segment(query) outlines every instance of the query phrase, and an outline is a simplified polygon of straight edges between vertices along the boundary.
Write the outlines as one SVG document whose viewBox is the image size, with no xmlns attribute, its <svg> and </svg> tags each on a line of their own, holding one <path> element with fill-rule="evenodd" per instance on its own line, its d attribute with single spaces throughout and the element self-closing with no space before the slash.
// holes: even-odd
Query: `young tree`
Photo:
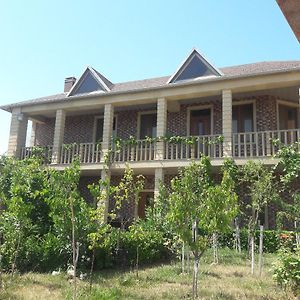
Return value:
<svg viewBox="0 0 300 300">
<path fill-rule="evenodd" d="M 282 198 L 280 202 L 281 210 L 278 215 L 280 226 L 284 218 L 289 221 L 294 222 L 294 225 L 296 233 L 296 245 L 299 249 L 300 245 L 300 237 L 299 233 L 300 217 L 300 189 L 295 189 L 295 187 L 299 181 L 300 171 L 300 153 L 299 151 L 300 141 L 297 142 L 288 146 L 282 146 L 278 152 L 276 156 L 279 158 L 279 162 L 275 168 L 277 170 L 281 173 L 280 176 L 280 191 L 283 193 L 288 193 L 289 197 L 292 200 L 288 202 L 283 199 Z"/>
<path fill-rule="evenodd" d="M 80 195 L 78 189 L 80 174 L 79 162 L 76 160 L 71 166 L 61 171 L 51 170 L 50 176 L 49 178 L 52 196 L 50 200 L 51 211 L 50 214 L 53 219 L 56 230 L 66 241 L 66 242 L 71 244 L 72 260 L 72 270 L 71 270 L 74 286 L 73 295 L 73 299 L 77 299 L 77 267 L 79 256 L 80 247 L 83 243 L 79 241 L 85 239 L 89 231 L 89 215 L 90 209 L 85 201 Z"/>
<path fill-rule="evenodd" d="M 223 179 L 221 184 L 214 184 L 211 178 L 211 167 L 210 160 L 206 157 L 202 157 L 199 163 L 193 163 L 189 166 L 179 171 L 178 177 L 174 178 L 171 183 L 171 189 L 169 197 L 169 203 L 170 207 L 168 217 L 172 225 L 173 230 L 191 250 L 194 256 L 193 296 L 197 297 L 198 270 L 199 260 L 207 248 L 212 236 L 216 231 L 221 233 L 230 229 L 231 223 L 237 212 L 237 197 L 233 189 L 233 184 L 227 172 L 224 173 Z"/>
<path fill-rule="evenodd" d="M 252 211 L 248 216 L 248 222 L 249 238 L 251 253 L 251 271 L 254 275 L 254 240 L 255 230 L 257 226 L 260 213 L 264 212 L 265 209 L 270 202 L 275 201 L 279 198 L 278 192 L 275 179 L 273 174 L 273 170 L 269 169 L 260 162 L 258 163 L 252 161 L 248 161 L 242 168 L 242 176 L 241 181 L 244 185 L 246 189 L 246 195 L 248 195 L 250 202 L 246 207 Z"/>
</svg>

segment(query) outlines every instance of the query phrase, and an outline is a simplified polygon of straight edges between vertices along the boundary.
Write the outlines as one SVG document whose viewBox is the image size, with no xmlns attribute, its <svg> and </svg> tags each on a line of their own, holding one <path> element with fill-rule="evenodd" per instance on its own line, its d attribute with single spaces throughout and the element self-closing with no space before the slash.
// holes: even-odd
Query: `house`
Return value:
<svg viewBox="0 0 300 300">
<path fill-rule="evenodd" d="M 277 0 L 277 2 L 288 23 L 290 26 L 299 42 L 300 42 L 300 2 L 297 0 Z"/>
<path fill-rule="evenodd" d="M 210 156 L 214 172 L 217 176 L 225 157 L 233 157 L 238 165 L 242 165 L 249 160 L 261 161 L 270 167 L 277 162 L 273 156 L 279 148 L 270 141 L 275 138 L 288 145 L 300 138 L 299 110 L 300 61 L 282 61 L 264 62 L 221 68 L 215 67 L 194 48 L 186 59 L 172 75 L 168 76 L 128 82 L 113 83 L 103 75 L 91 67 L 87 68 L 78 80 L 73 77 L 65 78 L 64 92 L 58 94 L 8 105 L 0 107 L 12 114 L 8 150 L 8 155 L 23 158 L 30 157 L 37 147 L 42 151 L 47 163 L 60 170 L 69 165 L 78 156 L 81 163 L 81 183 L 82 191 L 88 198 L 86 185 L 101 178 L 108 178 L 112 184 L 118 183 L 127 163 L 137 173 L 145 175 L 146 183 L 139 205 L 128 205 L 123 213 L 131 216 L 144 216 L 145 209 L 150 199 L 158 193 L 159 182 L 164 181 L 167 185 L 177 173 L 178 167 L 187 166 L 192 160 L 196 160 L 203 154 Z M 271 207 L 262 218 L 266 226 L 274 226 L 274 213 Z M 28 120 L 32 120 L 31 147 L 25 147 L 26 132 Z M 109 170 L 105 170 L 108 158 L 110 159 Z M 169 137 L 156 139 L 153 137 Z"/>
</svg>

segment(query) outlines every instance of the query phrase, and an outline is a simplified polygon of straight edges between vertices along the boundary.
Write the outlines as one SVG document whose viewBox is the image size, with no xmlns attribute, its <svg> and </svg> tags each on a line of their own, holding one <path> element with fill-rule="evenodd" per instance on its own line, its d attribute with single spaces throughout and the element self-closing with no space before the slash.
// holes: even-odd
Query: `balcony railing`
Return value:
<svg viewBox="0 0 300 300">
<path fill-rule="evenodd" d="M 233 134 L 232 143 L 233 153 L 233 157 L 242 158 L 259 157 L 272 156 L 276 154 L 280 148 L 284 145 L 288 145 L 294 143 L 299 140 L 300 136 L 300 129 L 295 129 L 291 130 L 283 130 L 271 131 L 255 132 L 239 133 Z"/>
<path fill-rule="evenodd" d="M 156 146 L 156 142 L 149 140 L 131 140 L 127 141 L 120 141 L 117 143 L 113 144 L 112 150 L 111 162 L 119 162 L 142 161 L 150 161 L 155 160 Z"/>
<path fill-rule="evenodd" d="M 132 140 L 126 141 L 120 140 L 116 143 L 112 143 L 112 149 L 109 153 L 110 163 L 134 162 L 153 161 L 157 159 L 169 160 L 181 160 L 198 159 L 203 155 L 216 159 L 223 157 L 223 143 L 221 137 L 213 134 L 209 136 L 187 137 L 173 137 L 168 139 L 156 141 L 151 139 L 141 140 Z M 237 133 L 232 135 L 232 157 L 239 158 L 270 157 L 276 154 L 279 149 L 284 145 L 288 145 L 299 141 L 300 137 L 300 129 L 294 129 L 292 130 L 282 130 L 257 132 Z M 65 144 L 61 146 L 59 164 L 71 164 L 75 159 L 79 159 L 81 164 L 95 164 L 104 162 L 103 151 L 102 153 L 101 144 L 89 143 L 72 144 Z M 41 157 L 46 164 L 51 163 L 53 149 L 52 145 L 43 147 L 25 147 L 21 149 L 20 159 L 24 159 L 36 156 Z"/>
<path fill-rule="evenodd" d="M 79 159 L 79 160 L 81 164 L 85 164 L 100 163 L 102 154 L 101 148 L 101 144 L 100 143 L 94 144 L 96 143 L 82 143 L 78 144 L 74 143 L 75 144 L 63 144 L 61 148 L 60 163 L 63 164 L 68 164 L 72 163 L 75 159 Z"/>
<path fill-rule="evenodd" d="M 173 139 L 168 140 L 165 144 L 165 159 L 169 160 L 188 159 L 199 159 L 203 155 L 207 156 L 211 158 L 220 158 L 223 156 L 222 145 L 222 141 L 219 135 L 207 135 L 203 136 L 195 136 L 185 139 L 179 138 L 176 142 L 176 137 L 172 140 Z"/>
<path fill-rule="evenodd" d="M 34 147 L 23 147 L 21 150 L 20 158 L 23 159 L 31 158 L 34 157 L 38 157 L 40 158 L 47 164 L 51 163 L 52 155 L 52 146 L 36 146 Z"/>
</svg>

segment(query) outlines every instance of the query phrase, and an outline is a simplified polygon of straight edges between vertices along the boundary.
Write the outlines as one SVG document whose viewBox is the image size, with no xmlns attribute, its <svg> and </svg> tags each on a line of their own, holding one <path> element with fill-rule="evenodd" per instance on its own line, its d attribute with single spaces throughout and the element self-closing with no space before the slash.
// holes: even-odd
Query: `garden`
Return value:
<svg viewBox="0 0 300 300">
<path fill-rule="evenodd" d="M 127 167 L 120 182 L 114 186 L 104 179 L 87 186 L 93 198 L 92 202 L 85 201 L 79 191 L 80 170 L 78 161 L 62 171 L 45 166 L 39 154 L 24 160 L 0 157 L 0 299 L 294 299 L 300 296 L 300 245 L 298 227 L 300 220 L 300 192 L 295 188 L 300 172 L 300 156 L 297 143 L 287 147 L 282 147 L 277 156 L 279 162 L 273 169 L 260 163 L 251 161 L 242 166 L 236 166 L 233 160 L 225 159 L 221 172 L 221 178 L 214 178 L 209 158 L 204 156 L 199 160 L 180 170 L 169 186 L 161 182 L 159 194 L 147 210 L 145 219 L 130 220 L 123 217 L 120 227 L 113 227 L 114 221 L 120 219 L 123 205 L 138 201 L 139 195 L 144 188 L 145 178 Z M 279 209 L 276 215 L 276 230 L 266 230 L 260 223 L 260 216 L 271 203 Z M 107 199 L 114 199 L 114 209 L 107 211 Z M 245 203 L 242 199 L 241 194 L 249 200 Z M 283 195 L 288 194 L 288 201 Z"/>
</svg>

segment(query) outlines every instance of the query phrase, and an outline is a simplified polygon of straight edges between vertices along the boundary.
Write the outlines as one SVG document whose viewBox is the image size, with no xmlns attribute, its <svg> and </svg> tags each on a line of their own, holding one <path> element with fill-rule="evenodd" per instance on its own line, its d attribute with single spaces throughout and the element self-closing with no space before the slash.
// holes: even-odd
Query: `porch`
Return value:
<svg viewBox="0 0 300 300">
<path fill-rule="evenodd" d="M 58 158 L 54 158 L 52 145 L 41 147 L 22 147 L 20 155 L 20 159 L 25 159 L 34 156 L 42 157 L 46 164 L 68 165 L 78 158 L 81 164 L 94 164 L 115 163 L 138 162 L 163 161 L 198 160 L 203 155 L 210 157 L 213 160 L 218 160 L 228 156 L 237 159 L 267 158 L 274 156 L 282 146 L 289 145 L 298 141 L 300 137 L 300 129 L 290 129 L 288 130 L 281 130 L 250 132 L 238 133 L 232 134 L 231 143 L 226 145 L 227 150 L 231 148 L 230 152 L 224 153 L 224 140 L 222 136 L 218 135 L 191 136 L 187 137 L 175 136 L 167 138 L 151 138 L 140 140 L 131 139 L 127 140 L 113 140 L 110 144 L 110 151 L 102 151 L 102 143 L 81 143 L 63 144 L 60 149 Z"/>
</svg>

